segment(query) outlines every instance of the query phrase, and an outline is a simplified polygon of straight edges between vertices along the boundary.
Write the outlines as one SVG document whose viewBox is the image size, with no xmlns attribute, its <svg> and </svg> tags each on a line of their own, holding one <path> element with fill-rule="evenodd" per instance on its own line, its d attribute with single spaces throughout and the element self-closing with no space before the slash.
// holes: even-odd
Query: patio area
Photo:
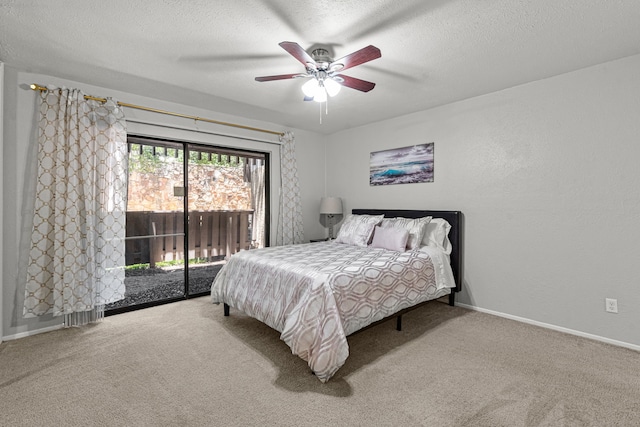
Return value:
<svg viewBox="0 0 640 427">
<path fill-rule="evenodd" d="M 108 305 L 104 309 L 109 310 L 184 296 L 184 271 L 183 266 L 175 267 L 169 267 L 126 270 L 125 284 L 126 290 L 124 299 Z M 201 264 L 197 264 L 189 266 L 189 295 L 195 295 L 209 292 L 214 279 L 224 264 L 224 261 Z"/>
</svg>

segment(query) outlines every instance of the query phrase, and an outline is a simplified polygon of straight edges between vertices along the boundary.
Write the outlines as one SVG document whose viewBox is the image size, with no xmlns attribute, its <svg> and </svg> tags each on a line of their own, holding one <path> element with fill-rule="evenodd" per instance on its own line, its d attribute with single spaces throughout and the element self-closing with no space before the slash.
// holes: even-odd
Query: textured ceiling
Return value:
<svg viewBox="0 0 640 427">
<path fill-rule="evenodd" d="M 28 0 L 0 0 L 0 61 L 22 70 L 40 73 L 248 117 L 328 134 L 352 127 L 421 110 L 640 53 L 640 0 L 389 0 L 296 1 L 288 0 L 180 0 L 148 1 L 132 0 Z M 345 74 L 377 83 L 372 92 L 364 93 L 346 88 L 328 102 L 329 111 L 320 124 L 319 104 L 302 101 L 301 79 L 256 83 L 255 76 L 304 72 L 303 66 L 277 45 L 282 41 L 295 41 L 306 49 L 319 43 L 333 49 L 335 59 L 371 44 L 381 49 L 382 58 L 348 70 Z"/>
</svg>

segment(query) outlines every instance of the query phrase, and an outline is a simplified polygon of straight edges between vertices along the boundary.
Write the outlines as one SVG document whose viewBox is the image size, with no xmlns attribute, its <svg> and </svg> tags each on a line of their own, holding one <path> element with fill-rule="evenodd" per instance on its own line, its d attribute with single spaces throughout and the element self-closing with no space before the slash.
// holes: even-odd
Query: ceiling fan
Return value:
<svg viewBox="0 0 640 427">
<path fill-rule="evenodd" d="M 278 44 L 306 67 L 306 73 L 300 73 L 258 77 L 254 80 L 261 82 L 294 78 L 311 78 L 301 87 L 305 95 L 304 101 L 326 102 L 328 95 L 333 97 L 340 91 L 341 85 L 367 93 L 375 87 L 374 83 L 341 74 L 345 70 L 381 57 L 381 52 L 377 47 L 370 45 L 357 51 L 336 60 L 331 59 L 328 49 L 316 48 L 309 54 L 298 43 L 285 41 Z"/>
</svg>

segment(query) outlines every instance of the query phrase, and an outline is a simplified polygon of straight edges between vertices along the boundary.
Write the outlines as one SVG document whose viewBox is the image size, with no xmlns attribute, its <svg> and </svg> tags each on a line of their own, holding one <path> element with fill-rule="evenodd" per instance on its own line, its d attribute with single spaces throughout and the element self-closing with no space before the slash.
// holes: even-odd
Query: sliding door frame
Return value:
<svg viewBox="0 0 640 427">
<path fill-rule="evenodd" d="M 205 147 L 209 150 L 214 149 L 218 149 L 221 151 L 236 151 L 240 153 L 245 152 L 249 154 L 258 154 L 264 157 L 265 174 L 264 178 L 265 182 L 265 218 L 264 237 L 265 247 L 270 246 L 271 228 L 271 153 L 263 151 L 232 147 L 227 147 L 215 144 L 211 144 L 167 138 L 130 134 L 129 136 L 139 140 L 147 140 L 150 144 L 168 142 L 178 144 L 182 144 L 183 150 L 183 168 L 184 182 L 183 215 L 184 244 L 183 249 L 185 256 L 184 281 L 184 295 L 156 301 L 151 301 L 133 305 L 116 308 L 105 311 L 105 316 L 108 316 L 151 307 L 204 296 L 208 295 L 207 291 L 191 295 L 189 291 L 189 225 L 189 178 L 188 174 L 189 170 L 189 146 Z"/>
</svg>

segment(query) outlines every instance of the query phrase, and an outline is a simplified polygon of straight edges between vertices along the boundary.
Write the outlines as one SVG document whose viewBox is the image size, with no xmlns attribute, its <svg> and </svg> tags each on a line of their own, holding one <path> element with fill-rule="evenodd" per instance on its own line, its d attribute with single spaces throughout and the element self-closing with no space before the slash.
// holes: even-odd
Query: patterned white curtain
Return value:
<svg viewBox="0 0 640 427">
<path fill-rule="evenodd" d="M 127 184 L 127 157 L 126 126 L 122 109 L 112 99 L 104 103 L 84 99 L 84 94 L 79 90 L 63 88 L 41 92 L 40 97 L 38 140 L 38 167 L 32 232 L 27 271 L 23 316 L 32 317 L 51 313 L 55 316 L 65 315 L 65 326 L 76 326 L 99 320 L 104 315 L 104 305 L 124 298 L 125 232 Z"/>
<path fill-rule="evenodd" d="M 262 165 L 253 165 L 251 168 L 251 195 L 252 207 L 254 211 L 253 215 L 252 230 L 252 237 L 253 247 L 258 248 L 263 248 L 265 244 L 265 167 Z"/>
<path fill-rule="evenodd" d="M 276 239 L 276 246 L 302 243 L 304 238 L 303 231 L 302 207 L 295 151 L 295 145 L 294 136 L 292 132 L 287 132 L 279 139 L 283 143 L 280 150 L 281 184 L 278 225 Z"/>
</svg>

